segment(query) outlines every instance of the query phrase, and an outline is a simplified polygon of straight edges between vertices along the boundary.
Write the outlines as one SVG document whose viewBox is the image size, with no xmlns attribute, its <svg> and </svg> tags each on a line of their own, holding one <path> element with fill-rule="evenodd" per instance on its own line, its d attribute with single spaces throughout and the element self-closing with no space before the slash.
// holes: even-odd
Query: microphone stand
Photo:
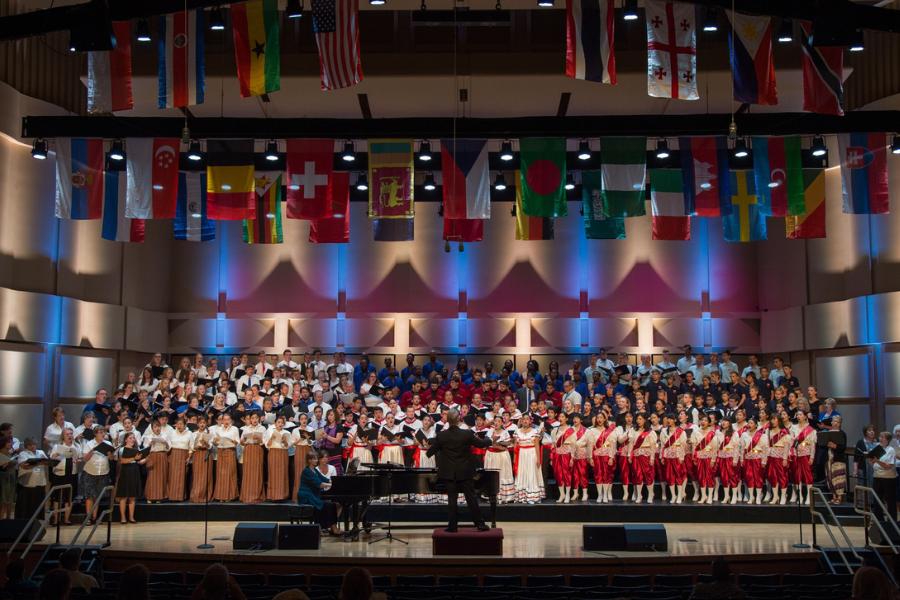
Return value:
<svg viewBox="0 0 900 600">
<path fill-rule="evenodd" d="M 208 543 L 209 503 L 209 498 L 211 494 L 210 485 L 210 470 L 208 465 L 212 452 L 212 448 L 208 448 L 204 459 L 205 467 L 204 465 L 206 482 L 205 497 L 205 514 L 204 518 L 205 522 L 204 539 L 204 543 L 197 546 L 197 549 L 213 549 L 214 545 Z"/>
<path fill-rule="evenodd" d="M 810 545 L 803 542 L 802 525 L 803 525 L 802 494 L 802 483 L 798 483 L 798 516 L 799 538 L 799 543 L 795 543 L 792 547 L 800 549 L 806 549 L 810 548 Z M 811 486 L 807 486 L 807 491 L 808 495 L 811 495 Z"/>
</svg>

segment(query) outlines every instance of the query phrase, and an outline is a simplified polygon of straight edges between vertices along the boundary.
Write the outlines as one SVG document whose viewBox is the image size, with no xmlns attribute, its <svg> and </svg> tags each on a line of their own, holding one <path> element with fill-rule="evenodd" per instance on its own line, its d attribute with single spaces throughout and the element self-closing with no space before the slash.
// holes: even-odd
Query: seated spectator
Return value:
<svg viewBox="0 0 900 600">
<path fill-rule="evenodd" d="M 290 590 L 282 591 L 274 596 L 272 600 L 309 600 L 307 595 L 299 589 L 292 589 Z"/>
<path fill-rule="evenodd" d="M 12 558 L 7 565 L 5 571 L 7 582 L 3 589 L 4 596 L 8 596 L 15 597 L 19 595 L 26 595 L 33 592 L 38 589 L 39 584 L 33 580 L 24 578 L 24 572 L 25 568 L 23 560 L 16 558 Z"/>
<path fill-rule="evenodd" d="M 724 557 L 718 556 L 712 563 L 711 573 L 713 578 L 713 583 L 700 583 L 696 584 L 690 598 L 707 600 L 714 599 L 741 598 L 746 597 L 746 593 L 734 584 L 734 579 L 729 566 Z"/>
<path fill-rule="evenodd" d="M 354 567 L 348 570 L 344 577 L 343 583 L 338 595 L 338 600 L 370 600 L 374 592 L 373 583 L 371 574 L 366 568 Z"/>
<path fill-rule="evenodd" d="M 141 564 L 137 564 L 127 568 L 123 571 L 119 580 L 116 596 L 116 600 L 150 600 L 149 591 L 149 570 Z"/>
<path fill-rule="evenodd" d="M 39 600 L 68 600 L 71 588 L 69 573 L 63 569 L 53 569 L 45 574 L 40 585 L 38 596 Z"/>
<path fill-rule="evenodd" d="M 80 588 L 85 590 L 89 593 L 94 589 L 100 587 L 95 578 L 87 574 L 79 572 L 82 558 L 82 549 L 74 547 L 67 550 L 60 555 L 59 560 L 60 568 L 68 572 L 72 588 Z"/>
<path fill-rule="evenodd" d="M 856 573 L 853 579 L 851 596 L 852 600 L 898 600 L 900 596 L 897 589 L 891 582 L 886 573 L 877 568 L 870 566 L 863 566 Z"/>
<path fill-rule="evenodd" d="M 220 563 L 214 563 L 206 569 L 203 579 L 194 591 L 190 600 L 224 600 L 227 598 L 231 600 L 246 600 L 246 597 L 241 590 L 238 584 L 230 574 L 226 566 Z"/>
</svg>

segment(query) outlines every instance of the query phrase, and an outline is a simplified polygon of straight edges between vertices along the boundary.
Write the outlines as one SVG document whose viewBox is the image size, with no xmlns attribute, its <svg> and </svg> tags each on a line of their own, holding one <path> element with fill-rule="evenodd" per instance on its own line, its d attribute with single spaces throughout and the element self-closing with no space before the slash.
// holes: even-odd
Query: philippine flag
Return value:
<svg viewBox="0 0 900 600">
<path fill-rule="evenodd" d="M 204 25 L 203 8 L 186 13 L 180 12 L 160 17 L 159 30 L 158 108 L 182 107 L 204 103 L 205 76 L 204 71 Z"/>
<path fill-rule="evenodd" d="M 727 140 L 723 137 L 683 137 L 679 140 L 685 207 L 685 215 L 705 217 L 716 217 L 731 214 L 732 210 L 728 159 Z"/>
<path fill-rule="evenodd" d="M 734 35 L 729 36 L 731 63 L 734 79 L 734 100 L 750 104 L 769 105 L 778 105 L 771 39 L 771 18 L 767 16 L 751 16 L 727 11 Z"/>
<path fill-rule="evenodd" d="M 490 219 L 490 185 L 487 140 L 446 139 L 441 141 L 442 151 L 442 162 L 444 217 L 448 219 Z"/>
<path fill-rule="evenodd" d="M 101 219 L 104 193 L 104 148 L 102 139 L 64 138 L 57 138 L 55 143 L 57 172 L 56 193 L 56 217 L 61 218 L 79 220 Z"/>
<path fill-rule="evenodd" d="M 886 156 L 887 134 L 863 133 L 838 134 L 840 162 L 843 191 L 842 211 L 848 214 L 887 214 L 889 210 L 888 176 Z"/>
</svg>

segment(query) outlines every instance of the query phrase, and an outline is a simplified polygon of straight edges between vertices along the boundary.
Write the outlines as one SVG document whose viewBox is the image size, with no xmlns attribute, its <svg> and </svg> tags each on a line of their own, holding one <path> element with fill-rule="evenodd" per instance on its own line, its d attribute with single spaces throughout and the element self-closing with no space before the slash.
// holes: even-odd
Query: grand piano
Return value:
<svg viewBox="0 0 900 600">
<path fill-rule="evenodd" d="M 331 489 L 321 491 L 321 497 L 342 505 L 345 528 L 348 536 L 357 537 L 361 525 L 368 533 L 374 525 L 367 520 L 367 512 L 372 500 L 383 497 L 412 494 L 446 494 L 446 485 L 437 479 L 437 468 L 419 468 L 390 465 L 365 465 L 369 470 L 359 471 L 355 474 L 331 477 Z M 478 469 L 474 479 L 476 494 L 485 496 L 489 498 L 492 527 L 496 527 L 497 498 L 500 489 L 499 471 Z"/>
</svg>

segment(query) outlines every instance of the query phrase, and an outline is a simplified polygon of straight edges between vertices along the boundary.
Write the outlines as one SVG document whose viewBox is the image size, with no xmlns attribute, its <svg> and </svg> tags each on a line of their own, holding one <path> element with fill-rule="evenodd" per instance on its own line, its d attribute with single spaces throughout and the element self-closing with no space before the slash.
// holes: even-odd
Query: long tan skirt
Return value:
<svg viewBox="0 0 900 600">
<path fill-rule="evenodd" d="M 281 449 L 273 448 L 268 450 L 268 476 L 267 499 L 270 501 L 278 501 L 286 499 L 289 494 L 288 463 L 288 454 L 286 449 Z"/>
<path fill-rule="evenodd" d="M 263 502 L 265 498 L 263 487 L 263 473 L 264 451 L 261 445 L 257 444 L 249 444 L 244 446 L 240 501 L 246 503 L 254 503 Z"/>
<path fill-rule="evenodd" d="M 215 461 L 206 459 L 209 450 L 200 450 L 194 452 L 192 456 L 192 486 L 190 494 L 190 501 L 194 503 L 203 503 L 213 498 L 213 478 L 215 467 Z"/>
<path fill-rule="evenodd" d="M 180 502 L 185 500 L 185 488 L 187 467 L 186 462 L 189 457 L 189 452 L 184 449 L 172 449 L 169 456 L 168 473 L 168 483 L 167 496 L 170 501 L 175 501 Z"/>
<path fill-rule="evenodd" d="M 291 497 L 291 501 L 296 501 L 301 479 L 303 469 L 306 467 L 306 458 L 311 446 L 303 445 L 295 446 L 294 465 L 294 482 Z"/>
<path fill-rule="evenodd" d="M 237 467 L 236 452 L 234 448 L 226 449 L 220 448 L 217 453 L 214 499 L 221 501 L 231 501 L 238 497 L 237 472 Z"/>
<path fill-rule="evenodd" d="M 160 501 L 166 499 L 168 479 L 168 455 L 163 452 L 151 452 L 148 457 L 147 464 L 147 478 L 144 492 L 145 498 L 149 501 Z"/>
</svg>

